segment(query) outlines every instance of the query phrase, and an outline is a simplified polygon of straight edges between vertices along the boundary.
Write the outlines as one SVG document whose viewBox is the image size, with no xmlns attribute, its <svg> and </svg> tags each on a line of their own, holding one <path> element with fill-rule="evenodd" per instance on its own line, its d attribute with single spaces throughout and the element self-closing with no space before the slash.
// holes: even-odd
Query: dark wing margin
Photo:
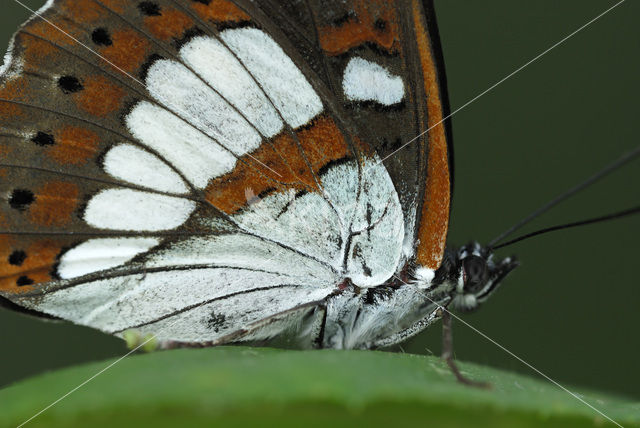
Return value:
<svg viewBox="0 0 640 428">
<path fill-rule="evenodd" d="M 455 162 L 452 125 L 451 110 L 448 89 L 445 63 L 433 0 L 423 0 L 423 6 L 427 22 L 427 28 L 431 42 L 431 49 L 438 72 L 438 79 L 441 108 L 444 119 L 443 123 L 447 142 L 451 196 L 453 196 L 455 177 Z"/>
<path fill-rule="evenodd" d="M 430 7 L 432 25 L 435 21 L 432 2 L 423 3 L 417 0 L 411 0 L 411 15 L 422 75 L 426 106 L 427 120 L 422 123 L 426 131 L 427 162 L 426 167 L 427 171 L 423 196 L 423 201 L 418 224 L 418 244 L 416 258 L 418 264 L 435 270 L 440 266 L 444 253 L 449 222 L 452 184 L 450 167 L 451 163 L 451 133 L 446 131 L 447 100 L 443 105 L 443 83 L 438 66 L 442 64 L 442 56 L 438 65 L 438 54 L 433 54 L 440 50 L 439 42 L 434 48 L 433 32 L 437 32 L 437 28 L 428 28 L 429 22 L 424 6 Z"/>
</svg>

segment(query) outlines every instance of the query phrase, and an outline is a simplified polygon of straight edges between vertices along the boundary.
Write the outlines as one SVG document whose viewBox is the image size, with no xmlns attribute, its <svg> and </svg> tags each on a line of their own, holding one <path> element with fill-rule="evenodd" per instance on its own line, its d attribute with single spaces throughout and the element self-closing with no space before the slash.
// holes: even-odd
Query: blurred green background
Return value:
<svg viewBox="0 0 640 428">
<path fill-rule="evenodd" d="M 638 96 L 640 92 L 640 2 L 628 1 L 454 116 L 453 124 L 456 153 L 456 185 L 449 242 L 456 245 L 475 239 L 485 242 L 563 190 L 586 178 L 605 164 L 638 145 Z M 616 392 L 640 399 L 639 355 L 640 351 L 640 282 L 637 267 L 640 244 L 640 216 L 566 231 L 523 242 L 500 253 L 517 253 L 523 264 L 479 312 L 462 316 L 466 321 L 559 382 Z M 467 0 L 436 0 L 452 108 L 457 108 L 612 5 L 614 1 L 591 0 L 555 1 L 491 0 L 483 2 Z M 0 315 L 0 386 L 54 368 L 124 354 L 122 342 L 85 328 L 41 321 L 1 310 Z M 639 202 L 640 162 L 635 162 L 542 218 L 526 230 L 602 214 L 633 206 Z M 531 370 L 459 322 L 454 329 L 456 358 L 531 374 Z M 14 30 L 31 14 L 13 0 L 3 0 L 0 17 L 0 45 L 5 46 Z M 404 352 L 421 353 L 440 352 L 440 331 L 438 325 L 402 346 Z M 31 7 L 40 7 L 44 0 L 21 0 Z"/>
</svg>

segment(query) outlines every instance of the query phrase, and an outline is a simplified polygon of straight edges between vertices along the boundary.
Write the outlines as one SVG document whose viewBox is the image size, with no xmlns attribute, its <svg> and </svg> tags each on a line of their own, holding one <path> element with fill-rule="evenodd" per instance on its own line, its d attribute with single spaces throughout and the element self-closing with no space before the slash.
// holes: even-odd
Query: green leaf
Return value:
<svg viewBox="0 0 640 428">
<path fill-rule="evenodd" d="M 583 403 L 548 382 L 472 364 L 461 364 L 462 371 L 472 378 L 492 382 L 492 390 L 482 390 L 457 384 L 443 361 L 435 357 L 367 351 L 296 351 L 239 347 L 220 347 L 199 350 L 187 349 L 132 356 L 123 360 L 33 420 L 28 426 L 64 427 L 191 426 L 262 426 L 295 427 L 300 426 L 345 427 L 364 426 L 393 428 L 399 425 L 477 427 L 536 427 L 542 425 L 553 427 L 615 426 Z M 0 391 L 0 426 L 16 426 L 111 363 L 107 361 L 63 370 L 29 379 Z M 582 398 L 624 426 L 640 426 L 640 404 L 594 392 L 579 392 Z"/>
</svg>

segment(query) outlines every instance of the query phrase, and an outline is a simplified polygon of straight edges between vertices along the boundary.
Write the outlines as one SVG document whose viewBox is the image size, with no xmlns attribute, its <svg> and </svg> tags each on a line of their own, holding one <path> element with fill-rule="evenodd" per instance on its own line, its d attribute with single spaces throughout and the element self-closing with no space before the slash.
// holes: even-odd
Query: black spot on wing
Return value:
<svg viewBox="0 0 640 428">
<path fill-rule="evenodd" d="M 353 247 L 352 254 L 352 256 L 351 256 L 353 260 L 360 259 L 360 263 L 364 274 L 367 276 L 371 277 L 372 271 L 366 264 L 366 262 L 361 248 L 360 243 L 356 243 Z"/>
<path fill-rule="evenodd" d="M 380 145 L 382 149 L 383 152 L 387 152 L 394 151 L 398 149 L 402 146 L 403 142 L 401 138 L 398 137 L 392 140 L 383 137 Z"/>
<path fill-rule="evenodd" d="M 385 20 L 381 18 L 379 18 L 375 21 L 374 25 L 375 29 L 379 32 L 384 32 L 387 30 L 388 26 L 388 22 Z"/>
<path fill-rule="evenodd" d="M 366 276 L 371 277 L 372 275 L 372 271 L 367 265 L 363 258 L 362 261 L 362 266 L 363 272 Z"/>
<path fill-rule="evenodd" d="M 21 276 L 17 279 L 16 284 L 18 286 L 26 286 L 34 284 L 34 280 L 26 276 Z"/>
<path fill-rule="evenodd" d="M 257 197 L 258 199 L 262 199 L 269 195 L 270 194 L 276 191 L 277 189 L 273 187 L 269 187 L 258 194 Z"/>
<path fill-rule="evenodd" d="M 355 46 L 343 53 L 338 54 L 333 58 L 338 58 L 344 61 L 348 60 L 355 55 L 366 55 L 369 53 L 373 53 L 377 56 L 388 58 L 394 58 L 399 57 L 400 53 L 396 50 L 391 51 L 391 52 L 370 41 L 367 41 L 357 46 Z"/>
<path fill-rule="evenodd" d="M 53 135 L 42 131 L 38 131 L 31 139 L 32 142 L 39 146 L 49 146 L 54 144 L 55 140 Z"/>
<path fill-rule="evenodd" d="M 12 208 L 22 211 L 26 210 L 35 200 L 35 196 L 32 191 L 24 189 L 15 189 L 11 194 L 9 199 L 9 203 Z"/>
<path fill-rule="evenodd" d="M 27 256 L 27 255 L 24 251 L 20 250 L 15 250 L 9 255 L 8 260 L 9 264 L 15 266 L 21 266 L 25 260 Z"/>
<path fill-rule="evenodd" d="M 349 22 L 353 21 L 357 21 L 357 16 L 355 12 L 356 11 L 351 10 L 339 17 L 334 19 L 330 22 L 333 27 L 339 27 Z"/>
<path fill-rule="evenodd" d="M 142 14 L 146 15 L 147 16 L 160 16 L 161 14 L 161 9 L 159 5 L 157 3 L 149 1 L 143 1 L 138 4 L 138 8 Z"/>
<path fill-rule="evenodd" d="M 309 192 L 305 190 L 302 190 L 297 192 L 294 196 L 281 210 L 276 216 L 275 218 L 276 220 L 288 211 L 292 204 L 299 198 L 307 194 Z"/>
<path fill-rule="evenodd" d="M 217 333 L 224 328 L 226 321 L 226 315 L 217 313 L 214 311 L 212 311 L 209 317 L 206 321 L 207 327 Z"/>
<path fill-rule="evenodd" d="M 84 89 L 84 87 L 78 78 L 74 76 L 68 75 L 64 75 L 66 76 L 61 76 L 58 80 L 58 85 L 62 91 L 66 94 L 76 93 Z"/>
<path fill-rule="evenodd" d="M 216 29 L 220 32 L 231 29 L 246 28 L 259 28 L 259 26 L 254 23 L 250 21 L 224 21 L 216 24 Z"/>
<path fill-rule="evenodd" d="M 367 289 L 364 298 L 364 303 L 369 305 L 378 303 L 382 300 L 386 300 L 392 296 L 396 290 L 396 288 L 387 286 L 380 286 L 378 287 L 372 287 Z"/>
<path fill-rule="evenodd" d="M 96 45 L 103 46 L 111 46 L 113 43 L 111 36 L 109 32 L 106 28 L 100 28 L 94 29 L 91 36 L 92 40 Z"/>
</svg>

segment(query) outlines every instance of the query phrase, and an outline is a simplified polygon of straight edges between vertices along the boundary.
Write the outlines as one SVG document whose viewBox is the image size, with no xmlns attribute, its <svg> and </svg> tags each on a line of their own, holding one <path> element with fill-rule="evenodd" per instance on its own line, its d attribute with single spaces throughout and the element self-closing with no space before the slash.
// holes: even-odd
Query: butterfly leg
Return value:
<svg viewBox="0 0 640 428">
<path fill-rule="evenodd" d="M 491 384 L 486 382 L 481 382 L 472 380 L 464 376 L 459 369 L 453 358 L 453 346 L 452 323 L 451 313 L 445 308 L 442 315 L 443 331 L 442 357 L 448 365 L 455 376 L 458 382 L 470 386 L 482 388 L 491 388 Z"/>
</svg>

